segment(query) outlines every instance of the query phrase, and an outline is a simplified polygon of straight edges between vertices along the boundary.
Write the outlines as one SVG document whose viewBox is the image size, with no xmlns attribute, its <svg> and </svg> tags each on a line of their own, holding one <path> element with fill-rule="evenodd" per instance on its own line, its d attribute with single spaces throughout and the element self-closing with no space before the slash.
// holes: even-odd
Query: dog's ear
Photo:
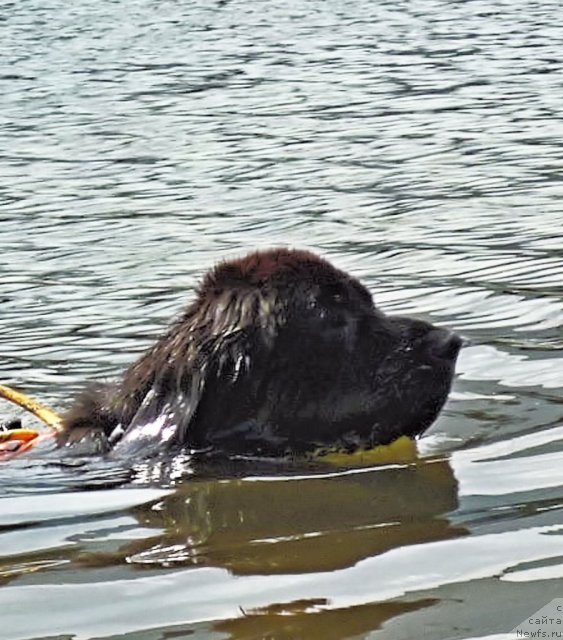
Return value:
<svg viewBox="0 0 563 640">
<path fill-rule="evenodd" d="M 244 412 L 249 403 L 244 400 L 251 392 L 252 381 L 249 372 L 255 362 L 271 349 L 281 322 L 273 294 L 264 294 L 255 289 L 221 288 L 215 281 L 212 286 L 202 289 L 194 302 L 159 341 L 138 361 L 128 371 L 116 396 L 120 399 L 121 433 L 115 433 L 115 455 L 152 455 L 160 451 L 177 447 L 202 448 L 208 444 L 207 431 L 226 420 L 239 419 L 234 407 L 243 407 Z"/>
<path fill-rule="evenodd" d="M 203 445 L 197 424 L 198 420 L 198 410 L 203 403 L 223 408 L 225 398 L 235 391 L 248 376 L 251 360 L 251 339 L 247 329 L 223 335 L 210 336 L 202 340 L 192 340 L 186 353 L 181 357 L 167 358 L 168 365 L 151 355 L 152 373 L 150 380 L 145 379 L 142 387 L 136 386 L 135 412 L 129 416 L 125 424 L 111 436 L 116 442 L 113 451 L 115 455 L 128 457 L 136 455 L 151 456 L 168 449 L 185 446 L 195 449 Z M 222 411 L 215 412 L 220 416 Z"/>
<path fill-rule="evenodd" d="M 113 449 L 114 455 L 126 457 L 136 455 L 149 456 L 178 444 L 181 432 L 187 432 L 196 412 L 205 389 L 206 370 L 194 370 L 191 376 L 178 385 L 171 381 L 167 381 L 165 376 L 159 376 L 144 395 L 136 412 L 128 424 L 118 426 L 111 438 L 117 441 Z"/>
</svg>

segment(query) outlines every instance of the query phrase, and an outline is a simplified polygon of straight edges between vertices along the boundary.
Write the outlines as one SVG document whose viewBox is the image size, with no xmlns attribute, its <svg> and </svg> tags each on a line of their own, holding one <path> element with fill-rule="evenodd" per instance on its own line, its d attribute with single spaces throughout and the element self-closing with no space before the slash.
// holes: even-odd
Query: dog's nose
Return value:
<svg viewBox="0 0 563 640">
<path fill-rule="evenodd" d="M 433 328 L 428 334 L 426 338 L 431 354 L 435 357 L 447 360 L 454 360 L 457 356 L 464 341 L 456 333 L 440 328 Z"/>
</svg>

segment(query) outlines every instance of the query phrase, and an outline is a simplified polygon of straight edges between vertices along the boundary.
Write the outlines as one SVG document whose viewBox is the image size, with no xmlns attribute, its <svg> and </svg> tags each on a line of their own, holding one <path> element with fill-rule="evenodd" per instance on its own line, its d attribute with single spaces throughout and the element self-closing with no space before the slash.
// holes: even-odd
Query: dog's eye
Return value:
<svg viewBox="0 0 563 640">
<path fill-rule="evenodd" d="M 323 293 L 323 298 L 326 304 L 331 305 L 335 305 L 339 306 L 344 304 L 348 302 L 348 297 L 345 291 L 339 286 L 335 285 L 326 288 Z"/>
</svg>

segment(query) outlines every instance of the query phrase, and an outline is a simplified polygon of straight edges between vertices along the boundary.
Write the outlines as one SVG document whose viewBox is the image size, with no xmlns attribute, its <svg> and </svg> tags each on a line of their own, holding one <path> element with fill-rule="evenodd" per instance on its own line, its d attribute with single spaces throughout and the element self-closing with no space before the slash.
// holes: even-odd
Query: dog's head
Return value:
<svg viewBox="0 0 563 640">
<path fill-rule="evenodd" d="M 389 443 L 401 435 L 418 436 L 433 422 L 447 398 L 461 341 L 456 335 L 421 320 L 385 315 L 375 307 L 369 291 L 354 278 L 310 252 L 275 248 L 221 264 L 205 276 L 193 303 L 158 342 L 126 374 L 110 404 L 119 424 L 113 435 L 118 453 L 148 453 L 168 447 L 211 448 L 233 453 L 273 455 L 332 449 L 351 450 Z"/>
</svg>

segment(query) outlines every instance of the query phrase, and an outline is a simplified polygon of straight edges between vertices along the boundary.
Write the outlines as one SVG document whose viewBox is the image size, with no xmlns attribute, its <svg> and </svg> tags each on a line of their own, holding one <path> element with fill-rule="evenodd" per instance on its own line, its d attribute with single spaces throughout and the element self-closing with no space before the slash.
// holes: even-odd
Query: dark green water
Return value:
<svg viewBox="0 0 563 640">
<path fill-rule="evenodd" d="M 100 460 L 66 467 L 33 458 L 0 465 L 0 637 L 9 640 L 102 638 L 116 640 L 223 639 L 513 639 L 510 629 L 563 592 L 563 186 L 563 144 L 560 4 L 549 0 L 525 1 L 274 2 L 32 1 L 0 4 L 0 379 L 61 409 L 84 381 L 112 377 L 136 357 L 189 298 L 200 274 L 219 259 L 277 243 L 312 248 L 363 279 L 383 310 L 413 314 L 453 328 L 469 340 L 461 355 L 454 390 L 442 417 L 419 443 L 419 458 L 398 464 L 357 466 L 357 460 L 322 468 L 299 464 L 260 469 L 190 469 L 189 461 L 177 460 L 171 468 L 140 466 L 133 476 Z M 0 404 L 2 418 L 18 415 L 12 405 Z"/>
</svg>

